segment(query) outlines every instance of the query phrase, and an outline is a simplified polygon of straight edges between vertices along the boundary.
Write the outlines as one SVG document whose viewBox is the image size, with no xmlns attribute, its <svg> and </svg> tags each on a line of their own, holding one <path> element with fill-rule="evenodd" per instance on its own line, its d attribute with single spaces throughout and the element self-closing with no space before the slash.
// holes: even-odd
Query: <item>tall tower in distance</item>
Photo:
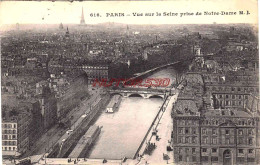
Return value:
<svg viewBox="0 0 260 165">
<path fill-rule="evenodd" d="M 85 21 L 84 17 L 83 6 L 82 8 L 82 13 L 80 23 L 81 25 L 85 25 Z"/>
</svg>

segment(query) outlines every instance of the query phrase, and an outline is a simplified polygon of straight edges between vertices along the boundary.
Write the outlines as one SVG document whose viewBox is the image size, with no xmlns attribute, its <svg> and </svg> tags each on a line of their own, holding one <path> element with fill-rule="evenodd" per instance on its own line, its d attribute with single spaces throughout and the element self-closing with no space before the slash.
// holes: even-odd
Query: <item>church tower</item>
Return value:
<svg viewBox="0 0 260 165">
<path fill-rule="evenodd" d="M 67 32 L 66 30 L 65 38 L 67 38 L 67 40 L 70 36 L 68 26 L 67 28 Z"/>
<path fill-rule="evenodd" d="M 83 6 L 82 9 L 82 13 L 80 23 L 82 25 L 86 24 L 85 23 L 84 14 L 83 10 Z"/>
</svg>

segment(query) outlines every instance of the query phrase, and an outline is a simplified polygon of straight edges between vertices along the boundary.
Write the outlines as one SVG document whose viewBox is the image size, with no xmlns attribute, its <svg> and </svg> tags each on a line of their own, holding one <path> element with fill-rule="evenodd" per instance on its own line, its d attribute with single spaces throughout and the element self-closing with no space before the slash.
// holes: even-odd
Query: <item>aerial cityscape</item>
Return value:
<svg viewBox="0 0 260 165">
<path fill-rule="evenodd" d="M 156 164 L 215 164 L 231 165 L 240 164 L 260 164 L 260 128 L 259 75 L 259 67 L 258 26 L 253 24 L 182 24 L 149 25 L 127 24 L 110 22 L 97 24 L 88 24 L 82 7 L 80 11 L 81 16 L 77 24 L 68 24 L 60 22 L 45 25 L 33 24 L 19 24 L 9 25 L 9 30 L 1 31 L 1 97 L 2 131 L 2 150 L 3 164 Z"/>
</svg>

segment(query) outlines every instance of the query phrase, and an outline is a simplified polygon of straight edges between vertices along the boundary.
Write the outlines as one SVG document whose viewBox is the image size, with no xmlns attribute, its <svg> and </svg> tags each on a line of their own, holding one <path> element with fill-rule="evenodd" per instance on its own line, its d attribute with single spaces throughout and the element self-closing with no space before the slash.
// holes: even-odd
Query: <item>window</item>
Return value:
<svg viewBox="0 0 260 165">
<path fill-rule="evenodd" d="M 202 156 L 202 161 L 204 162 L 208 162 L 208 156 Z"/>
<path fill-rule="evenodd" d="M 229 105 L 229 101 L 226 101 L 226 104 L 224 105 L 228 106 Z"/>
<path fill-rule="evenodd" d="M 222 97 L 222 95 L 219 95 L 220 100 Z"/>
<path fill-rule="evenodd" d="M 251 129 L 249 129 L 248 132 L 249 135 L 253 135 L 253 130 Z"/>
<path fill-rule="evenodd" d="M 214 156 L 212 156 L 211 159 L 212 162 L 217 162 L 218 161 L 218 157 Z"/>
<path fill-rule="evenodd" d="M 196 162 L 197 161 L 196 156 L 192 156 L 192 162 Z"/>
<path fill-rule="evenodd" d="M 255 162 L 255 159 L 253 158 L 247 158 L 247 161 L 250 162 Z"/>
<path fill-rule="evenodd" d="M 245 162 L 244 161 L 244 157 L 237 157 L 237 161 L 241 163 Z"/>
<path fill-rule="evenodd" d="M 185 128 L 185 134 L 188 134 L 189 132 L 189 128 Z"/>
<path fill-rule="evenodd" d="M 183 131 L 182 128 L 179 128 L 178 130 L 179 134 L 182 134 Z"/>
<path fill-rule="evenodd" d="M 182 161 L 182 155 L 179 155 L 179 161 Z"/>
<path fill-rule="evenodd" d="M 182 143 L 182 137 L 179 137 L 178 139 L 178 143 Z"/>
<path fill-rule="evenodd" d="M 243 144 L 243 138 L 241 136 L 238 140 L 238 144 Z"/>
<path fill-rule="evenodd" d="M 239 135 L 243 135 L 243 130 L 239 130 Z"/>
<path fill-rule="evenodd" d="M 208 140 L 208 138 L 207 137 L 203 137 L 203 143 L 206 144 L 207 144 Z"/>
<path fill-rule="evenodd" d="M 238 87 L 238 91 L 241 91 L 241 88 Z"/>
<path fill-rule="evenodd" d="M 230 139 L 228 137 L 226 140 L 226 144 L 230 144 Z"/>
<path fill-rule="evenodd" d="M 219 103 L 219 106 L 222 106 L 223 104 L 223 102 L 221 100 Z"/>
<path fill-rule="evenodd" d="M 226 99 L 230 98 L 229 97 L 229 95 L 226 95 Z"/>
<path fill-rule="evenodd" d="M 250 154 L 254 153 L 253 152 L 253 149 L 249 149 L 248 152 Z"/>
<path fill-rule="evenodd" d="M 185 148 L 185 153 L 189 153 L 189 148 Z"/>
<path fill-rule="evenodd" d="M 225 112 L 223 111 L 221 111 L 223 116 L 224 114 L 225 116 Z"/>
<path fill-rule="evenodd" d="M 235 99 L 235 95 L 232 95 L 232 99 Z"/>
<path fill-rule="evenodd" d="M 243 98 L 241 97 L 243 96 L 239 95 L 239 99 Z"/>
<path fill-rule="evenodd" d="M 213 144 L 217 144 L 217 139 L 216 138 L 212 138 L 212 142 Z"/>
<path fill-rule="evenodd" d="M 185 143 L 189 143 L 189 137 L 185 137 Z"/>
<path fill-rule="evenodd" d="M 194 154 L 196 152 L 196 148 L 192 148 L 192 153 Z"/>
<path fill-rule="evenodd" d="M 206 129 L 203 129 L 202 132 L 202 134 L 206 134 Z"/>
<path fill-rule="evenodd" d="M 195 134 L 196 134 L 196 128 L 192 128 L 192 133 Z"/>
<path fill-rule="evenodd" d="M 192 143 L 196 143 L 196 137 L 192 137 Z"/>
<path fill-rule="evenodd" d="M 202 148 L 202 152 L 207 152 L 207 148 Z"/>
<path fill-rule="evenodd" d="M 249 145 L 252 145 L 253 143 L 253 139 L 251 138 L 249 138 Z"/>
<path fill-rule="evenodd" d="M 217 149 L 216 148 L 212 148 L 212 153 L 216 153 L 217 151 Z"/>
<path fill-rule="evenodd" d="M 227 130 L 225 131 L 226 135 L 229 135 L 229 130 Z"/>
<path fill-rule="evenodd" d="M 244 153 L 243 149 L 239 149 L 238 151 L 241 155 L 242 154 Z"/>
</svg>

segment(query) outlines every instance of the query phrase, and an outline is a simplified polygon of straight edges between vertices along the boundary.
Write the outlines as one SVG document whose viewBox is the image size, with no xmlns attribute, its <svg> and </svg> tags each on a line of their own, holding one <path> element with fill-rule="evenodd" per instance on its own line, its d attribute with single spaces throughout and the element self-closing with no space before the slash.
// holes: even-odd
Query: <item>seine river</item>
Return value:
<svg viewBox="0 0 260 165">
<path fill-rule="evenodd" d="M 89 154 L 89 158 L 121 159 L 124 157 L 129 158 L 133 158 L 146 133 L 164 100 L 160 98 L 155 98 L 145 99 L 141 97 L 129 97 L 127 98 L 123 98 L 119 107 L 118 110 L 113 113 L 103 113 L 98 119 L 95 124 L 102 127 L 100 135 L 92 149 L 92 150 Z M 175 82 L 175 71 L 172 67 L 152 74 L 149 78 L 167 78 L 171 79 L 171 83 Z"/>
</svg>

